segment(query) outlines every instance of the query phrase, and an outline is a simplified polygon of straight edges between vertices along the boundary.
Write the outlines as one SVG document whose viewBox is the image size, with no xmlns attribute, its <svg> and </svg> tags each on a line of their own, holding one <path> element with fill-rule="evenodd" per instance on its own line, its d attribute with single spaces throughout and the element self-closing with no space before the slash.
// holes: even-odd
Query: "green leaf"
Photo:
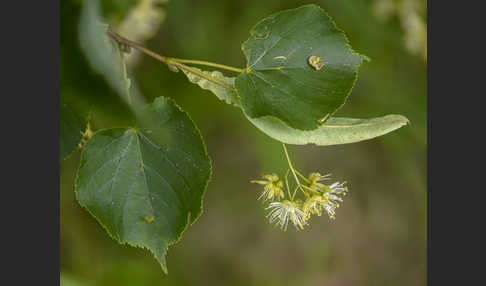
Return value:
<svg viewBox="0 0 486 286">
<path fill-rule="evenodd" d="M 386 116 L 369 119 L 361 119 L 333 117 L 327 120 L 328 121 L 317 129 L 308 131 L 291 128 L 282 121 L 274 117 L 251 118 L 247 116 L 248 120 L 258 128 L 269 136 L 281 142 L 288 144 L 303 145 L 312 143 L 321 146 L 344 144 L 353 143 L 374 138 L 386 134 L 403 126 L 409 123 L 408 119 L 401 115 L 386 115 Z"/>
<path fill-rule="evenodd" d="M 91 66 L 95 71 L 104 76 L 107 82 L 124 100 L 128 100 L 126 81 L 126 75 L 123 70 L 123 64 L 121 61 L 122 54 L 117 45 L 107 34 L 108 25 L 99 21 L 102 20 L 99 4 L 97 0 L 89 0 L 84 3 L 79 22 L 79 38 L 81 47 Z"/>
<path fill-rule="evenodd" d="M 61 102 L 60 111 L 60 156 L 61 160 L 65 158 L 73 152 L 80 142 L 87 127 L 87 120 L 81 116 L 67 104 Z"/>
<path fill-rule="evenodd" d="M 333 117 L 329 119 L 322 125 L 318 128 L 313 130 L 301 130 L 290 127 L 281 120 L 272 116 L 268 116 L 257 118 L 252 118 L 246 114 L 243 109 L 243 113 L 250 122 L 263 132 L 274 139 L 287 144 L 303 145 L 312 143 L 321 146 L 353 143 L 374 138 L 386 134 L 403 126 L 409 123 L 408 119 L 401 115 L 388 115 L 381 117 L 369 119 L 361 119 Z M 196 75 L 192 76 L 190 73 L 186 73 L 190 81 L 199 85 L 201 88 L 212 91 L 217 97 L 229 104 L 241 107 L 238 97 L 234 89 L 226 88 Z M 234 77 L 225 77 L 219 72 L 211 72 L 198 70 L 208 75 L 212 75 L 216 74 L 218 80 L 231 85 L 234 81 Z"/>
<path fill-rule="evenodd" d="M 141 95 L 136 87 L 136 85 L 132 83 L 128 77 L 123 48 L 112 38 L 108 34 L 108 24 L 100 22 L 101 14 L 98 0 L 88 0 L 83 6 L 79 24 L 79 34 L 81 47 L 93 69 L 103 76 L 112 89 L 116 91 L 122 99 L 129 103 L 132 112 L 136 109 L 142 107 L 146 104 L 145 100 Z"/>
<path fill-rule="evenodd" d="M 351 91 L 357 76 L 358 69 L 363 60 L 367 58 L 356 53 L 351 49 L 343 32 L 339 30 L 329 16 L 318 6 L 312 4 L 276 13 L 260 21 L 250 32 L 250 38 L 241 45 L 247 60 L 247 67 L 236 79 L 235 84 L 245 113 L 252 118 L 267 116 L 277 117 L 293 128 L 305 130 L 310 130 L 318 128 L 325 118 L 329 118 L 344 104 L 347 97 Z"/>
<path fill-rule="evenodd" d="M 233 105 L 239 107 L 241 106 L 239 102 L 238 96 L 234 89 L 230 90 L 226 87 L 219 85 L 214 82 L 208 80 L 186 70 L 182 70 L 185 74 L 190 82 L 199 85 L 203 89 L 211 91 L 214 94 L 221 100 L 228 104 Z M 223 82 L 233 87 L 234 87 L 235 77 L 225 77 L 221 72 L 217 71 L 208 72 L 194 67 L 192 69 L 196 70 L 213 78 L 221 82 Z"/>
<path fill-rule="evenodd" d="M 100 130 L 94 134 L 84 147 L 76 180 L 75 191 L 80 204 L 92 214 L 114 239 L 121 243 L 149 249 L 167 274 L 165 255 L 169 246 L 177 242 L 188 225 L 193 223 L 202 213 L 202 201 L 211 172 L 211 164 L 199 132 L 187 114 L 179 109 L 173 101 L 165 98 L 159 98 L 145 108 L 143 125 L 138 128 L 120 128 Z"/>
</svg>

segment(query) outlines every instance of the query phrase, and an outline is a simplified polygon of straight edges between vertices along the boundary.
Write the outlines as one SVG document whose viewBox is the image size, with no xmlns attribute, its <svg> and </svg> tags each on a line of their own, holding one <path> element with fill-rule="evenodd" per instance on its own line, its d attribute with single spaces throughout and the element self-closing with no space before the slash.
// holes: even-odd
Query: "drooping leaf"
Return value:
<svg viewBox="0 0 486 286">
<path fill-rule="evenodd" d="M 123 99 L 128 101 L 128 96 L 126 86 L 126 75 L 123 68 L 121 60 L 122 55 L 115 42 L 107 35 L 108 24 L 104 23 L 101 14 L 99 1 L 95 0 L 87 0 L 84 4 L 80 18 L 79 27 L 79 38 L 81 47 L 87 58 L 92 68 L 100 74 L 103 75 L 107 82 Z"/>
<path fill-rule="evenodd" d="M 149 249 L 162 266 L 163 270 L 167 272 L 165 255 L 169 246 L 177 242 L 188 225 L 193 223 L 202 212 L 202 201 L 211 171 L 211 164 L 200 134 L 188 115 L 179 109 L 171 99 L 159 98 L 143 110 L 144 115 L 142 125 L 137 128 L 120 128 L 100 130 L 94 134 L 84 147 L 76 181 L 76 195 L 80 204 L 92 214 L 114 239 L 122 243 Z"/>
<path fill-rule="evenodd" d="M 81 115 L 85 117 L 91 112 L 94 116 L 100 115 L 114 124 L 118 126 L 125 126 L 133 121 L 131 111 L 126 102 L 108 83 L 105 76 L 94 69 L 93 68 L 85 53 L 85 50 L 81 48 L 79 28 L 81 18 L 85 17 L 86 9 L 83 4 L 88 4 L 88 1 L 79 2 L 66 0 L 60 3 L 60 78 L 60 95 L 61 101 L 70 103 Z M 93 23 L 100 22 L 97 18 Z"/>
<path fill-rule="evenodd" d="M 363 119 L 332 117 L 318 128 L 313 130 L 300 130 L 291 127 L 281 120 L 272 116 L 267 116 L 256 118 L 251 118 L 242 110 L 247 119 L 254 125 L 263 132 L 274 139 L 287 144 L 303 145 L 308 144 L 315 144 L 321 146 L 353 143 L 374 138 L 386 134 L 403 126 L 409 122 L 407 118 L 401 115 L 387 115 L 382 117 L 367 119 Z M 232 88 L 226 88 L 219 85 L 206 79 L 186 73 L 190 81 L 197 84 L 202 88 L 211 91 L 219 98 L 229 104 L 241 107 L 236 91 Z M 217 79 L 228 84 L 234 83 L 234 77 L 225 77 L 221 72 L 213 72 L 201 71 L 211 76 L 216 73 Z"/>
<path fill-rule="evenodd" d="M 102 75 L 111 88 L 117 92 L 121 99 L 127 102 L 132 112 L 146 104 L 145 100 L 141 95 L 136 86 L 128 77 L 125 59 L 124 48 L 117 42 L 108 35 L 109 25 L 103 22 L 98 0 L 87 0 L 83 6 L 79 24 L 79 35 L 81 47 L 87 58 L 92 68 L 97 72 Z"/>
<path fill-rule="evenodd" d="M 66 103 L 61 103 L 60 108 L 60 159 L 62 160 L 73 152 L 80 142 L 82 138 L 83 134 L 87 127 L 87 119 L 81 116 Z"/>
<path fill-rule="evenodd" d="M 352 88 L 357 77 L 357 70 L 365 57 L 354 52 L 349 45 L 344 33 L 338 29 L 330 17 L 319 7 L 313 4 L 273 14 L 259 22 L 250 32 L 250 38 L 241 45 L 247 60 L 247 67 L 236 79 L 235 84 L 245 113 L 252 118 L 267 116 L 277 117 L 293 128 L 297 129 L 308 130 L 316 129 L 324 122 L 323 118 L 330 118 L 344 103 Z"/>
</svg>

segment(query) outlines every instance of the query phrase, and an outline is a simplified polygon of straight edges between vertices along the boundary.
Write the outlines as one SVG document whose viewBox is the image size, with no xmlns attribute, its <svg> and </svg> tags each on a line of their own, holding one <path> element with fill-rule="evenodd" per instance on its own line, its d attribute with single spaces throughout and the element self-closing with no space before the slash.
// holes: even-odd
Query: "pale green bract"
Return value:
<svg viewBox="0 0 486 286">
<path fill-rule="evenodd" d="M 262 131 L 271 137 L 281 142 L 288 144 L 303 145 L 311 143 L 320 146 L 335 145 L 353 143 L 374 138 L 386 134 L 403 126 L 409 122 L 407 118 L 401 115 L 386 115 L 386 116 L 368 119 L 345 118 L 337 117 L 333 117 L 327 120 L 326 123 L 317 129 L 308 131 L 291 128 L 283 122 L 277 118 L 271 116 L 256 119 L 248 117 L 246 118 Z"/>
<path fill-rule="evenodd" d="M 245 116 L 253 125 L 272 138 L 281 142 L 288 144 L 300 145 L 311 144 L 322 146 L 352 143 L 370 139 L 386 134 L 403 126 L 409 122 L 407 118 L 401 115 L 387 115 L 382 117 L 367 119 L 363 119 L 332 117 L 317 129 L 311 130 L 301 130 L 290 127 L 281 120 L 272 116 L 268 116 L 257 118 L 252 118 L 242 109 Z M 202 88 L 211 91 L 220 99 L 227 103 L 240 107 L 236 90 L 232 88 L 225 88 L 213 82 L 195 75 L 192 76 L 187 73 L 188 77 L 190 81 L 197 84 Z M 234 78 L 230 77 L 224 77 L 221 73 L 217 72 L 218 80 L 230 84 L 234 82 Z M 214 74 L 215 72 L 211 73 L 202 71 L 206 74 Z"/>
<path fill-rule="evenodd" d="M 202 199 L 211 174 L 211 164 L 200 134 L 187 114 L 179 109 L 171 99 L 158 98 L 144 110 L 143 126 L 136 128 L 116 128 L 97 131 L 87 143 L 83 150 L 75 186 L 75 192 L 80 204 L 92 214 L 114 239 L 122 243 L 149 249 L 162 266 L 163 270 L 167 272 L 165 255 L 169 246 L 177 242 L 188 225 L 193 223 L 202 213 Z"/>
</svg>

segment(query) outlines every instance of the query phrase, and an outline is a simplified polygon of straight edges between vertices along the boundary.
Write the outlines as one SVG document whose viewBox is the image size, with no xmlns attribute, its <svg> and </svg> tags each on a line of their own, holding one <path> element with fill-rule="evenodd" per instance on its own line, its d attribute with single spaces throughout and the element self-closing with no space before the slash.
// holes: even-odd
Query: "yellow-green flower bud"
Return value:
<svg viewBox="0 0 486 286">
<path fill-rule="evenodd" d="M 309 175 L 308 179 L 310 182 L 307 191 L 314 195 L 318 195 L 326 191 L 328 187 L 320 182 L 321 181 L 325 180 L 329 180 L 329 178 L 330 174 L 324 175 L 319 174 L 321 173 L 315 172 Z"/>
<path fill-rule="evenodd" d="M 308 220 L 312 214 L 317 214 L 315 215 L 321 216 L 322 210 L 325 210 L 330 218 L 331 219 L 335 219 L 335 211 L 339 206 L 339 202 L 342 202 L 343 200 L 341 196 L 345 196 L 347 192 L 347 187 L 343 185 L 347 182 L 343 182 L 341 183 L 337 182 L 329 186 L 325 185 L 321 189 L 324 193 L 311 196 L 307 198 L 303 205 L 302 209 L 305 215 L 305 219 Z"/>
<path fill-rule="evenodd" d="M 264 200 L 270 200 L 279 199 L 277 200 L 284 198 L 285 196 L 283 189 L 283 183 L 276 174 L 267 174 L 269 175 L 264 175 L 263 178 L 266 179 L 265 181 L 261 180 L 253 180 L 249 182 L 264 185 L 264 190 L 262 194 L 258 199 L 264 198 Z"/>
</svg>

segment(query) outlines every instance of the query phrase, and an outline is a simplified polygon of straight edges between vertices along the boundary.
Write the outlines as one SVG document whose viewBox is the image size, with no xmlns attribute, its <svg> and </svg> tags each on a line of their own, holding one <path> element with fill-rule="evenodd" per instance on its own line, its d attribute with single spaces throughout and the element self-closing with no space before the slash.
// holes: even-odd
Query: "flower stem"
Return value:
<svg viewBox="0 0 486 286">
<path fill-rule="evenodd" d="M 302 185 L 302 187 L 308 190 L 308 192 L 309 190 L 312 195 L 312 193 L 315 194 L 319 194 L 319 193 L 312 189 L 304 185 Z M 306 194 L 307 196 L 307 193 Z"/>
<path fill-rule="evenodd" d="M 296 170 L 295 170 L 298 176 L 299 175 L 305 182 L 306 180 L 306 183 L 311 183 L 308 179 L 299 172 Z"/>
<path fill-rule="evenodd" d="M 296 193 L 299 188 L 299 184 L 294 190 L 294 191 L 292 195 L 292 199 L 291 199 L 293 202 L 293 197 L 294 199 Z"/>
<path fill-rule="evenodd" d="M 285 175 L 285 178 L 286 188 L 290 199 L 292 200 L 293 196 L 290 194 L 290 190 L 288 180 L 288 174 L 290 170 L 288 168 Z"/>
<path fill-rule="evenodd" d="M 297 184 L 297 188 L 300 188 L 303 193 L 305 194 L 305 192 L 302 187 L 298 178 L 296 174 L 296 172 L 292 165 L 291 160 L 290 160 L 286 146 L 283 142 L 282 144 L 290 170 L 291 170 L 295 180 Z M 292 202 L 295 195 L 295 190 L 294 193 L 291 198 Z"/>
</svg>

